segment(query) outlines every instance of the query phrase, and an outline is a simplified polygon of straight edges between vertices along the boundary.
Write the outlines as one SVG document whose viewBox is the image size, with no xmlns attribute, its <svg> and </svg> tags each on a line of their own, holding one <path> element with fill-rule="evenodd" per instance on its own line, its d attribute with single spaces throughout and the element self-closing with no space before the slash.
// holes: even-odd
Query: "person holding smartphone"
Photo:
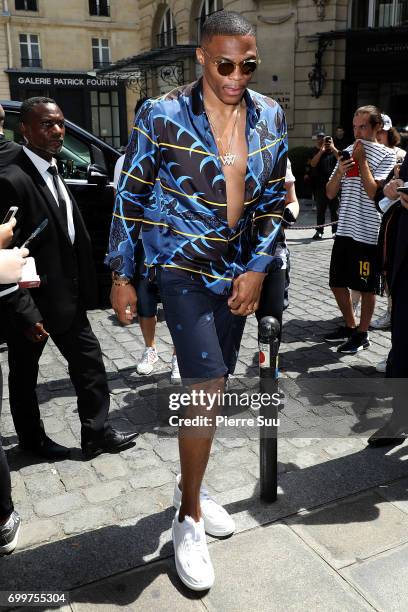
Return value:
<svg viewBox="0 0 408 612">
<path fill-rule="evenodd" d="M 11 492 L 11 485 L 10 472 L 6 456 L 1 441 L 1 434 L 0 436 L 0 556 L 12 553 L 17 544 L 20 529 L 21 521 L 20 517 L 14 509 Z M 17 249 L 7 250 L 6 248 L 11 241 L 16 220 L 13 218 L 0 226 L 0 283 L 7 284 L 12 284 L 16 283 L 21 279 L 23 267 L 28 253 L 28 249 Z M 0 369 L 0 416 L 1 414 L 2 382 L 2 374 Z M 2 304 L 0 300 L 0 309 Z"/>
<path fill-rule="evenodd" d="M 337 197 L 330 199 L 326 196 L 326 185 L 332 173 L 337 161 L 337 156 L 338 152 L 334 145 L 332 137 L 321 132 L 317 134 L 317 145 L 311 152 L 310 166 L 312 170 L 312 176 L 314 188 L 314 198 L 316 202 L 317 214 L 317 223 L 316 232 L 312 239 L 319 240 L 323 239 L 324 230 L 321 226 L 325 224 L 326 210 L 329 209 L 331 221 L 333 224 L 331 230 L 333 236 L 336 232 L 336 223 L 338 219 L 338 209 L 339 201 Z"/>
<path fill-rule="evenodd" d="M 396 160 L 394 151 L 377 142 L 377 134 L 384 124 L 379 109 L 371 105 L 358 108 L 355 112 L 353 122 L 355 142 L 340 154 L 338 162 L 326 187 L 327 198 L 335 199 L 341 189 L 338 229 L 331 256 L 329 283 L 343 317 L 345 323 L 332 333 L 327 334 L 324 338 L 329 343 L 341 343 L 336 350 L 341 353 L 352 354 L 368 348 L 370 344 L 368 330 L 374 310 L 378 276 L 376 262 L 376 248 L 381 221 L 381 216 L 376 207 L 374 200 L 378 190 L 393 169 Z M 350 290 L 360 291 L 362 295 L 360 323 L 357 325 L 352 305 Z"/>
</svg>

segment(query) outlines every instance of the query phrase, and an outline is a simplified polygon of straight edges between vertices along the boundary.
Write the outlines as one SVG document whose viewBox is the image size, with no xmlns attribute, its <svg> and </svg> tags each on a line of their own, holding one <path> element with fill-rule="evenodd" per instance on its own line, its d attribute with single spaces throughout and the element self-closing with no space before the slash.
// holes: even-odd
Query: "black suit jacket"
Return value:
<svg viewBox="0 0 408 612">
<path fill-rule="evenodd" d="M 1 170 L 10 164 L 16 157 L 19 152 L 22 151 L 22 147 L 16 143 L 5 138 L 4 134 L 0 134 L 0 170 Z"/>
<path fill-rule="evenodd" d="M 392 267 L 392 272 L 390 280 L 391 293 L 396 283 L 404 282 L 407 283 L 407 278 L 401 278 L 401 273 L 404 268 L 408 255 L 408 210 L 401 206 L 396 211 L 395 218 L 395 233 L 392 238 L 395 242 L 394 247 Z M 408 154 L 401 165 L 399 176 L 403 181 L 408 182 Z"/>
<path fill-rule="evenodd" d="M 75 245 L 72 244 L 61 220 L 57 203 L 42 177 L 25 152 L 21 150 L 10 166 L 0 172 L 0 217 L 5 214 L 11 204 L 19 206 L 13 244 L 20 246 L 44 219 L 48 217 L 48 225 L 30 245 L 29 249 L 36 262 L 37 272 L 41 279 L 41 287 L 30 290 L 21 289 L 3 298 L 8 317 L 12 317 L 21 328 L 28 327 L 43 319 L 45 329 L 51 333 L 63 333 L 69 329 L 79 308 L 96 306 L 96 279 L 92 257 L 91 241 L 78 207 L 71 193 L 75 231 Z"/>
</svg>

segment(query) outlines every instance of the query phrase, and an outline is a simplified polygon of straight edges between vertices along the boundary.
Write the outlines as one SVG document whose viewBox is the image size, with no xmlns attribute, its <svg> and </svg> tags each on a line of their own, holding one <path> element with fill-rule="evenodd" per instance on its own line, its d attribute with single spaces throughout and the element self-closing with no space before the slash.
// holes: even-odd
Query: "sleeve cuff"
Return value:
<svg viewBox="0 0 408 612">
<path fill-rule="evenodd" d="M 134 275 L 134 260 L 120 252 L 111 252 L 106 255 L 104 262 L 112 271 L 117 273 L 122 276 L 132 279 Z"/>
</svg>

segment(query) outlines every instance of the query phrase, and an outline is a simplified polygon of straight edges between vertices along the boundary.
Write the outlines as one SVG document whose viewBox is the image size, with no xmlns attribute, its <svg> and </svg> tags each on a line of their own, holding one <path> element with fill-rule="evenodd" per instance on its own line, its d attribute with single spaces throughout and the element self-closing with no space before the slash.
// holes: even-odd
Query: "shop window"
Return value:
<svg viewBox="0 0 408 612">
<path fill-rule="evenodd" d="M 38 11 L 37 0 L 15 0 L 15 10 L 30 11 Z"/>
<path fill-rule="evenodd" d="M 355 28 L 376 27 L 381 28 L 395 26 L 408 23 L 408 0 L 353 0 L 351 7 L 350 20 L 350 27 Z"/>
<path fill-rule="evenodd" d="M 109 0 L 89 0 L 89 11 L 90 15 L 101 16 L 110 17 L 110 9 Z"/>
<path fill-rule="evenodd" d="M 207 17 L 213 13 L 222 10 L 222 4 L 221 0 L 203 0 L 199 11 L 198 24 L 197 40 L 200 42 L 201 36 L 201 30 L 204 23 Z"/>
<path fill-rule="evenodd" d="M 92 38 L 93 67 L 98 69 L 110 65 L 111 61 L 109 43 L 109 39 L 104 39 Z"/>
<path fill-rule="evenodd" d="M 96 135 L 115 148 L 119 148 L 121 143 L 120 130 L 119 96 L 117 91 L 91 91 L 92 134 Z"/>
<path fill-rule="evenodd" d="M 177 44 L 176 35 L 176 29 L 174 23 L 173 16 L 169 7 L 164 14 L 161 22 L 160 31 L 158 35 L 158 47 L 162 48 L 175 46 Z"/>
<path fill-rule="evenodd" d="M 39 37 L 38 35 L 30 34 L 20 34 L 19 37 L 21 63 L 21 67 L 41 68 L 42 65 L 40 48 Z"/>
</svg>

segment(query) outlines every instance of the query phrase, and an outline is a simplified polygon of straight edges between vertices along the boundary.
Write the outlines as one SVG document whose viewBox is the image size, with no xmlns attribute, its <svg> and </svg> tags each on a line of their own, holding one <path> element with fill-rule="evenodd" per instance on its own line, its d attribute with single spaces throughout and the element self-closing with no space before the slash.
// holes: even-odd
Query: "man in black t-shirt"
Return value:
<svg viewBox="0 0 408 612">
<path fill-rule="evenodd" d="M 330 210 L 331 222 L 337 222 L 339 201 L 337 197 L 332 200 L 328 199 L 326 195 L 326 185 L 337 162 L 337 150 L 334 146 L 332 138 L 321 132 L 317 134 L 317 146 L 311 150 L 311 155 L 310 164 L 312 175 L 314 196 L 317 208 L 317 223 L 316 232 L 312 239 L 319 240 L 323 237 L 324 228 L 318 226 L 324 225 L 327 206 Z M 332 234 L 336 234 L 336 225 L 332 225 Z"/>
</svg>

